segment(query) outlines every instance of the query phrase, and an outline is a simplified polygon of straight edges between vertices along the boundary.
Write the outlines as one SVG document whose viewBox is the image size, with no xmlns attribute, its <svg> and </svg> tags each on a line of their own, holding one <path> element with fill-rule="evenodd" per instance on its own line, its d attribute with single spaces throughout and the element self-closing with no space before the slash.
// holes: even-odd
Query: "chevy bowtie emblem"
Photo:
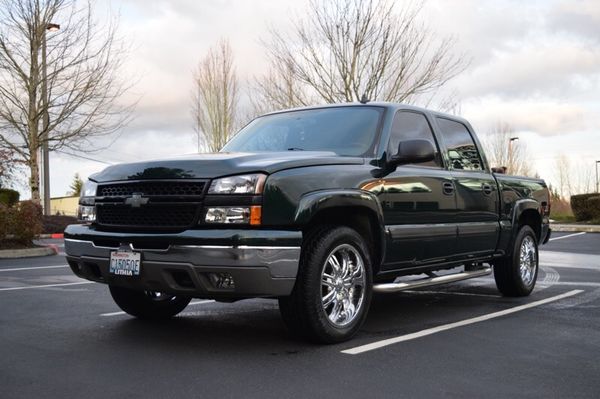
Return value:
<svg viewBox="0 0 600 399">
<path fill-rule="evenodd" d="M 134 192 L 130 198 L 126 198 L 125 200 L 125 204 L 137 208 L 141 207 L 141 205 L 145 205 L 149 202 L 149 198 L 145 197 L 142 197 L 142 194 L 135 194 Z"/>
</svg>

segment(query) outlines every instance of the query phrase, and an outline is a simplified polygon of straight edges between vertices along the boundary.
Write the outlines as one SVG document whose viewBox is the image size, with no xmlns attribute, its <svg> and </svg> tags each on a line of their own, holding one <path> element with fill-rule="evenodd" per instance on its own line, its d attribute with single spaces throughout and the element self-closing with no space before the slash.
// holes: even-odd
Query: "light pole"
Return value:
<svg viewBox="0 0 600 399">
<path fill-rule="evenodd" d="M 513 173 L 512 156 L 512 145 L 513 141 L 515 141 L 519 140 L 519 137 L 515 137 L 517 136 L 509 138 L 508 155 L 508 161 L 507 170 L 508 168 L 507 174 L 509 174 Z"/>
<path fill-rule="evenodd" d="M 599 193 L 600 193 L 600 183 L 598 181 L 598 165 L 600 162 L 600 161 L 596 161 L 596 192 Z"/>
<path fill-rule="evenodd" d="M 42 159 L 43 177 L 42 175 L 44 195 L 43 202 L 43 210 L 45 215 L 50 215 L 51 209 L 49 175 L 49 157 L 48 134 L 49 120 L 48 103 L 47 80 L 46 47 L 46 37 L 47 31 L 54 32 L 60 30 L 60 25 L 53 23 L 47 23 L 42 39 L 42 73 L 41 92 L 43 112 L 42 129 Z"/>
</svg>

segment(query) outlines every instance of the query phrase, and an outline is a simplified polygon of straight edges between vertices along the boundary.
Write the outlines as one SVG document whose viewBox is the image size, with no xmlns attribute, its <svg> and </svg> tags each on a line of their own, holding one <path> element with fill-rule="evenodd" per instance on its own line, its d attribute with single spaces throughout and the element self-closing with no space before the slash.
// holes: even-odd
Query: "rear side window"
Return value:
<svg viewBox="0 0 600 399">
<path fill-rule="evenodd" d="M 463 170 L 479 171 L 483 170 L 483 164 L 480 155 L 473 139 L 466 126 L 461 123 L 443 118 L 437 118 L 438 123 L 448 151 L 448 156 L 450 160 L 450 169 Z"/>
<path fill-rule="evenodd" d="M 419 113 L 408 111 L 398 111 L 395 116 L 393 122 L 388 150 L 391 155 L 396 154 L 398 150 L 398 146 L 401 141 L 416 139 L 424 139 L 430 141 L 436 150 L 436 155 L 434 160 L 417 164 L 421 166 L 442 167 L 440 154 L 430 126 L 425 116 Z"/>
</svg>

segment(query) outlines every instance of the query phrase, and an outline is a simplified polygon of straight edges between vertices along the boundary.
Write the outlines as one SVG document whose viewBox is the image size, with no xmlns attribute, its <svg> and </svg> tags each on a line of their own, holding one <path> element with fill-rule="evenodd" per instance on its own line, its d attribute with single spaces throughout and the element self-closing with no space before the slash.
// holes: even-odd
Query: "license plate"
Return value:
<svg viewBox="0 0 600 399">
<path fill-rule="evenodd" d="M 141 253 L 137 252 L 125 251 L 112 251 L 110 257 L 110 268 L 109 272 L 112 274 L 126 276 L 136 276 L 140 274 L 141 264 Z"/>
</svg>

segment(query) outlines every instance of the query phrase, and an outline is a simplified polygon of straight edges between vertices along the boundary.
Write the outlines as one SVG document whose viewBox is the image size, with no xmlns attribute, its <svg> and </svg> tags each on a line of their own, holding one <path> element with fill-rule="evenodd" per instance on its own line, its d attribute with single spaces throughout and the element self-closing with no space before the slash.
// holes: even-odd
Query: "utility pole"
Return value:
<svg viewBox="0 0 600 399">
<path fill-rule="evenodd" d="M 598 182 L 598 165 L 600 162 L 600 161 L 596 161 L 596 192 L 599 193 L 600 193 L 600 182 Z"/>
<path fill-rule="evenodd" d="M 43 185 L 43 207 L 44 215 L 50 215 L 51 209 L 49 174 L 49 149 L 48 140 L 49 136 L 48 131 L 49 125 L 49 121 L 47 79 L 46 47 L 46 37 L 48 31 L 52 32 L 60 30 L 60 25 L 52 23 L 48 23 L 45 28 L 42 38 L 42 73 L 41 92 L 43 112 L 42 126 L 42 167 L 43 173 L 42 177 Z"/>
<path fill-rule="evenodd" d="M 519 137 L 511 137 L 509 140 L 508 153 L 508 157 L 507 174 L 511 174 L 514 173 L 512 161 L 513 156 L 512 155 L 512 145 L 513 141 L 515 141 L 519 140 Z"/>
</svg>

